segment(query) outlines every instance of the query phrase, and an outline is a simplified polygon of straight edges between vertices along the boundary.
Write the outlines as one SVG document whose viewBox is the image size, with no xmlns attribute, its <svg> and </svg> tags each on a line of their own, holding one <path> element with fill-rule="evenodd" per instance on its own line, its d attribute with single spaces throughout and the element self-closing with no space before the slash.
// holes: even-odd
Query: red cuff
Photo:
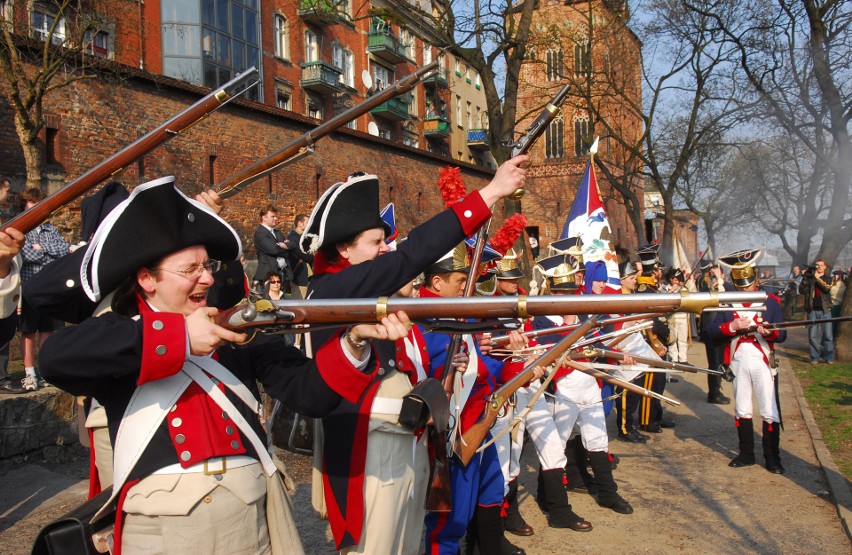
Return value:
<svg viewBox="0 0 852 555">
<path fill-rule="evenodd" d="M 503 385 L 508 382 L 523 371 L 525 367 L 524 361 L 515 361 L 513 362 L 505 362 L 501 370 L 500 380 Z M 529 385 L 529 382 L 526 382 L 525 387 Z"/>
<path fill-rule="evenodd" d="M 451 206 L 451 210 L 455 213 L 463 229 L 464 235 L 469 236 L 476 232 L 492 215 L 491 211 L 486 205 L 478 191 L 474 191 L 463 199 Z"/>
<path fill-rule="evenodd" d="M 141 315 L 142 327 L 142 357 L 138 385 L 172 376 L 181 370 L 186 358 L 187 343 L 185 317 L 179 313 L 153 312 L 146 312 Z"/>
<path fill-rule="evenodd" d="M 736 332 L 731 330 L 731 326 L 733 322 L 734 321 L 731 321 L 721 324 L 720 329 L 723 334 L 727 336 L 732 337 L 736 335 Z"/>
<path fill-rule="evenodd" d="M 771 332 L 767 337 L 766 335 L 765 339 L 770 342 L 773 342 L 777 340 L 779 335 L 780 335 L 780 331 L 776 329 L 777 330 L 771 330 Z"/>
<path fill-rule="evenodd" d="M 322 378 L 333 391 L 351 403 L 357 403 L 372 381 L 372 376 L 357 369 L 353 366 L 343 351 L 338 334 L 324 344 L 316 354 L 315 359 L 317 367 Z M 379 362 L 376 360 L 373 364 L 377 367 Z"/>
</svg>

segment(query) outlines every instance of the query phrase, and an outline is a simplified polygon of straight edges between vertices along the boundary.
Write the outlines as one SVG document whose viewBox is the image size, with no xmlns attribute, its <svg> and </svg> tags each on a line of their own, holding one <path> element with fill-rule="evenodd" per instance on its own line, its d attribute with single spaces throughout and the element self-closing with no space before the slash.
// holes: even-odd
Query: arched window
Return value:
<svg viewBox="0 0 852 555">
<path fill-rule="evenodd" d="M 290 41 L 289 34 L 289 27 L 287 19 L 282 14 L 275 14 L 274 17 L 274 53 L 276 57 L 284 59 L 290 59 L 290 49 L 289 45 Z"/>
</svg>

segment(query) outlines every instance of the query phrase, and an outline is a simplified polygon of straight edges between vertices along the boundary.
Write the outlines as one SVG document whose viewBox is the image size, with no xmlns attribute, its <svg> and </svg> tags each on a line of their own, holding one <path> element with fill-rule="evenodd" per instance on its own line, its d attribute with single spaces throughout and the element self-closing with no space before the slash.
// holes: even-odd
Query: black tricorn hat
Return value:
<svg viewBox="0 0 852 555">
<path fill-rule="evenodd" d="M 731 276 L 733 284 L 737 287 L 742 288 L 750 286 L 757 279 L 756 264 L 762 253 L 761 249 L 747 249 L 734 252 L 719 258 L 719 262 L 724 265 L 731 268 Z"/>
<path fill-rule="evenodd" d="M 94 194 L 86 198 L 81 201 L 81 237 L 82 241 L 89 241 L 99 225 L 114 208 L 123 201 L 128 198 L 129 193 L 125 187 L 119 181 L 111 181 Z"/>
<path fill-rule="evenodd" d="M 211 259 L 230 261 L 238 259 L 241 253 L 241 242 L 235 230 L 205 205 L 186 196 L 175 187 L 173 175 L 138 185 L 126 200 L 116 206 L 99 227 L 86 250 L 80 273 L 80 279 L 89 298 L 97 301 L 120 285 L 122 281 L 141 267 L 153 263 L 171 253 L 196 245 L 204 246 Z"/>
<path fill-rule="evenodd" d="M 392 236 L 394 230 L 381 218 L 379 208 L 379 184 L 377 176 L 368 174 L 356 174 L 351 176 L 344 182 L 335 183 L 323 194 L 312 212 L 300 241 L 300 248 L 305 253 L 312 254 L 325 247 L 332 247 L 336 244 L 368 229 L 381 228 L 385 230 L 386 237 Z"/>
</svg>

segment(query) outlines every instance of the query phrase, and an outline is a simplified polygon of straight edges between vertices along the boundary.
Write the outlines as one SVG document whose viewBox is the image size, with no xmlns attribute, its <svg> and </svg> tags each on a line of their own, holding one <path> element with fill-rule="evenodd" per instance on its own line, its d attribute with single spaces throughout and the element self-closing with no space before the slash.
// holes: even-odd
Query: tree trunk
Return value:
<svg viewBox="0 0 852 555">
<path fill-rule="evenodd" d="M 840 322 L 835 337 L 835 351 L 836 359 L 841 362 L 852 362 L 852 320 L 845 322 Z M 852 316 L 852 289 L 847 282 L 847 287 L 845 292 L 841 309 L 841 316 Z"/>
<path fill-rule="evenodd" d="M 22 119 L 17 113 L 15 119 L 15 127 L 22 149 L 24 157 L 26 174 L 26 187 L 41 187 L 43 174 L 44 154 L 42 149 L 38 142 L 38 130 L 34 130 L 30 124 Z"/>
</svg>

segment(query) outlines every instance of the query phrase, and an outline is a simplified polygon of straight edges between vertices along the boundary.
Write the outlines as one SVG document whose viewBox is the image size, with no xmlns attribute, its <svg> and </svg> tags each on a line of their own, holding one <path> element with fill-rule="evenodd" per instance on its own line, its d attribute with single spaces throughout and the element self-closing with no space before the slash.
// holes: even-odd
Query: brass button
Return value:
<svg viewBox="0 0 852 555">
<path fill-rule="evenodd" d="M 185 443 L 186 439 L 184 435 L 182 434 L 177 434 L 175 437 L 175 442 L 180 445 L 181 444 Z"/>
<path fill-rule="evenodd" d="M 182 419 L 179 417 L 177 417 L 171 420 L 171 422 L 172 426 L 176 428 L 181 426 L 182 424 Z"/>
<path fill-rule="evenodd" d="M 207 503 L 211 503 L 212 501 L 212 496 L 210 495 L 206 495 L 203 499 L 204 502 Z"/>
<path fill-rule="evenodd" d="M 155 353 L 160 356 L 165 355 L 167 351 L 167 347 L 164 345 L 160 345 L 155 348 Z"/>
<path fill-rule="evenodd" d="M 158 331 L 163 329 L 165 327 L 164 326 L 163 322 L 159 320 L 155 320 L 152 324 L 153 329 Z"/>
<path fill-rule="evenodd" d="M 191 458 L 191 453 L 188 451 L 181 451 L 180 456 L 181 460 L 185 462 L 189 461 Z"/>
<path fill-rule="evenodd" d="M 226 280 L 226 284 L 230 286 L 234 284 L 234 282 L 233 278 L 227 278 Z"/>
<path fill-rule="evenodd" d="M 227 426 L 225 430 L 226 432 L 226 434 L 230 435 L 234 433 L 234 428 L 231 426 Z"/>
<path fill-rule="evenodd" d="M 234 449 L 238 449 L 240 448 L 240 444 L 237 440 L 232 440 L 230 446 Z"/>
</svg>

